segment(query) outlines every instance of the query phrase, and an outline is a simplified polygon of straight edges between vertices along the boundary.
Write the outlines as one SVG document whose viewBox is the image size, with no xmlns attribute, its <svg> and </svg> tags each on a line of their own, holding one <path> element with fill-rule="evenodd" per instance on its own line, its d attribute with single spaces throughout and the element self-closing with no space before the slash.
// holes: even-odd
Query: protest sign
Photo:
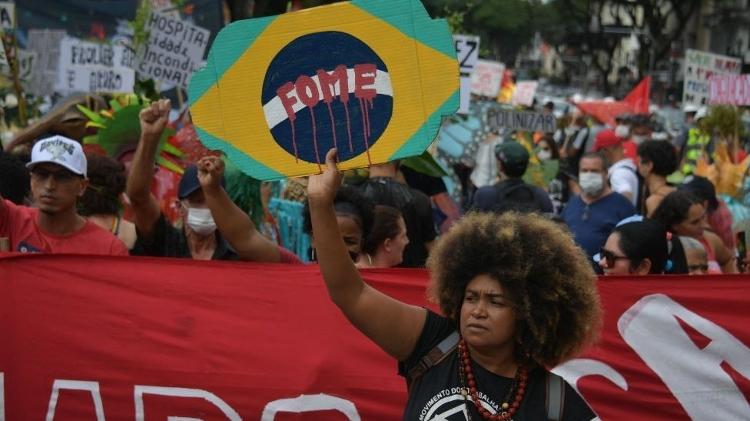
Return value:
<svg viewBox="0 0 750 421">
<path fill-rule="evenodd" d="M 514 130 L 535 131 L 550 133 L 554 132 L 556 128 L 556 121 L 554 115 L 541 113 L 511 110 L 490 110 L 487 114 L 487 124 L 493 129 L 497 130 L 503 128 Z"/>
<path fill-rule="evenodd" d="M 515 106 L 521 105 L 522 106 L 530 106 L 533 104 L 534 98 L 538 85 L 538 81 L 522 81 L 516 83 L 515 88 L 513 92 L 511 100 L 511 104 Z"/>
<path fill-rule="evenodd" d="M 30 82 L 28 85 L 28 91 L 33 94 L 41 97 L 52 94 L 55 91 L 55 87 L 58 76 L 58 69 L 61 41 L 66 35 L 65 30 L 39 30 L 33 29 L 28 31 L 27 51 L 36 53 L 36 62 L 34 66 Z"/>
<path fill-rule="evenodd" d="M 471 76 L 478 58 L 480 39 L 478 36 L 466 35 L 453 35 L 454 44 L 459 64 L 460 76 L 460 105 L 457 113 L 464 114 L 468 114 L 471 95 Z"/>
<path fill-rule="evenodd" d="M 210 31 L 182 20 L 158 13 L 151 13 L 146 24 L 146 29 L 149 33 L 148 42 L 138 51 L 138 72 L 143 75 L 167 83 L 186 88 L 192 72 L 197 69 L 202 62 L 205 50 L 209 43 Z"/>
<path fill-rule="evenodd" d="M 704 106 L 708 105 L 710 91 L 709 79 L 712 75 L 739 74 L 741 69 L 741 60 L 730 57 L 696 50 L 688 49 L 685 56 L 684 72 L 683 105 L 688 104 L 699 106 Z"/>
<path fill-rule="evenodd" d="M 7 30 L 15 28 L 15 2 L 4 2 L 0 2 L 0 29 Z"/>
<path fill-rule="evenodd" d="M 128 48 L 121 45 L 116 46 L 83 41 L 73 38 L 64 38 L 61 43 L 58 76 L 56 89 L 61 92 L 132 92 L 135 80 L 134 70 L 130 67 L 132 63 L 132 53 Z"/>
<path fill-rule="evenodd" d="M 0 66 L 7 67 L 9 64 L 6 54 L 5 50 L 5 46 L 4 42 L 0 36 Z M 3 72 L 7 75 L 8 73 Z"/>
<path fill-rule="evenodd" d="M 743 74 L 741 75 L 712 75 L 709 80 L 710 82 L 710 98 L 709 103 L 712 105 L 718 104 L 739 105 L 750 105 L 750 74 Z"/>
<path fill-rule="evenodd" d="M 19 62 L 18 76 L 19 80 L 23 83 L 24 87 L 28 87 L 33 75 L 36 59 L 37 61 L 37 55 L 34 51 L 18 50 L 18 64 Z M 12 70 L 9 64 L 5 59 L 4 54 L 0 61 L 0 73 L 9 77 L 12 77 Z"/>
<path fill-rule="evenodd" d="M 404 378 L 396 374 L 398 363 L 352 325 L 328 296 L 317 265 L 286 265 L 169 259 L 41 254 L 6 256 L 0 255 L 0 400 L 0 416 L 10 420 L 283 420 L 401 420 L 407 395 Z M 603 277 L 597 283 L 604 313 L 600 344 L 554 369 L 579 391 L 602 420 L 746 420 L 750 410 L 746 396 L 750 396 L 750 327 L 745 318 L 750 285 L 742 275 L 676 276 Z M 413 306 L 436 308 L 424 300 L 429 272 L 416 269 L 362 270 L 367 285 Z M 461 420 L 466 401 L 458 388 L 430 401 L 422 421 Z M 523 399 L 522 410 L 528 411 L 529 399 Z"/>
<path fill-rule="evenodd" d="M 504 64 L 498 62 L 483 60 L 477 60 L 474 70 L 471 77 L 471 92 L 474 94 L 494 98 L 498 96 L 505 68 Z"/>
<path fill-rule="evenodd" d="M 208 56 L 207 66 L 193 74 L 188 91 L 192 117 L 201 140 L 209 149 L 221 149 L 245 172 L 254 178 L 266 180 L 320 173 L 327 150 L 338 148 L 339 169 L 358 168 L 421 154 L 434 139 L 443 116 L 454 113 L 459 101 L 459 74 L 454 45 L 445 20 L 432 20 L 419 0 L 356 0 L 308 9 L 273 17 L 236 22 L 219 32 Z"/>
</svg>

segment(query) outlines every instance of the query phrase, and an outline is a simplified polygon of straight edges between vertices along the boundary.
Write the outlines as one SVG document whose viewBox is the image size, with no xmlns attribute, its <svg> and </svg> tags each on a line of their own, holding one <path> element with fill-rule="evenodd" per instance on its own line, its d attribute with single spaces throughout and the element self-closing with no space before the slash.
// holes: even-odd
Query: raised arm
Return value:
<svg viewBox="0 0 750 421">
<path fill-rule="evenodd" d="M 170 100 L 159 100 L 140 112 L 141 135 L 127 180 L 126 193 L 130 201 L 135 214 L 135 224 L 141 236 L 150 237 L 161 213 L 158 202 L 150 192 L 151 185 L 154 174 L 155 157 L 162 133 L 167 123 L 170 106 Z"/>
<path fill-rule="evenodd" d="M 224 163 L 220 158 L 213 156 L 207 156 L 200 159 L 197 164 L 199 181 L 205 197 L 206 203 L 221 234 L 238 254 L 242 260 L 265 262 L 279 262 L 281 258 L 279 248 L 272 241 L 261 234 L 256 228 L 249 216 L 236 205 L 221 186 L 220 181 L 224 171 Z"/>
<path fill-rule="evenodd" d="M 374 289 L 364 282 L 348 254 L 346 247 L 339 231 L 333 204 L 336 193 L 343 177 L 336 168 L 336 152 L 333 148 L 326 156 L 326 169 L 324 173 L 310 177 L 308 184 L 308 197 L 318 259 L 323 277 L 330 296 L 333 301 L 353 324 L 391 356 L 401 361 L 407 358 L 413 352 L 426 320 L 426 310 L 394 299 Z"/>
</svg>

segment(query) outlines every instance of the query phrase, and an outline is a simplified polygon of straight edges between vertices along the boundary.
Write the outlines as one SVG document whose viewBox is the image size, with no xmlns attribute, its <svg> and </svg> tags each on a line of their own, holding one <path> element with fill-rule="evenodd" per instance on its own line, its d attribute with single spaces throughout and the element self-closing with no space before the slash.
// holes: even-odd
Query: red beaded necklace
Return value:
<svg viewBox="0 0 750 421">
<path fill-rule="evenodd" d="M 516 372 L 515 378 L 505 399 L 501 406 L 501 412 L 498 414 L 491 414 L 487 409 L 483 407 L 480 401 L 472 368 L 467 344 L 462 338 L 458 344 L 459 368 L 459 374 L 461 378 L 462 386 L 465 378 L 468 386 L 468 391 L 462 391 L 463 397 L 469 396 L 474 404 L 478 412 L 485 420 L 496 421 L 510 421 L 519 408 L 524 396 L 527 383 L 528 375 L 526 367 L 519 366 Z M 511 400 L 510 398 L 515 388 L 515 397 Z"/>
</svg>

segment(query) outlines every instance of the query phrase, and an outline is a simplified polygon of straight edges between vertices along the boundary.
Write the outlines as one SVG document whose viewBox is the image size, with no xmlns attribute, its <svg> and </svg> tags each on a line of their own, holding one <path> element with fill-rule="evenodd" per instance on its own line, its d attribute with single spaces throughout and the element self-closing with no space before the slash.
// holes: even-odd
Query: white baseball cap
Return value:
<svg viewBox="0 0 750 421">
<path fill-rule="evenodd" d="M 35 143 L 32 149 L 31 160 L 26 166 L 30 169 L 37 164 L 42 163 L 52 163 L 62 166 L 67 169 L 76 174 L 86 177 L 87 173 L 87 161 L 80 144 L 73 140 L 59 135 L 54 136 L 42 139 Z"/>
</svg>

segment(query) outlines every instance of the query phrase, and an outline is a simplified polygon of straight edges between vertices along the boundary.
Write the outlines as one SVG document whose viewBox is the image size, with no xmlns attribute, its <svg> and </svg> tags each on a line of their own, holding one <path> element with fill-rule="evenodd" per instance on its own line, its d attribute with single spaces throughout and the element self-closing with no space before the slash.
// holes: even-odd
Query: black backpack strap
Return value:
<svg viewBox="0 0 750 421">
<path fill-rule="evenodd" d="M 443 361 L 457 347 L 460 337 L 458 332 L 454 332 L 444 339 L 424 356 L 420 359 L 419 363 L 409 370 L 406 377 L 407 383 L 407 388 L 410 389 L 412 384 L 429 369 Z"/>
<path fill-rule="evenodd" d="M 565 382 L 561 377 L 553 373 L 549 372 L 547 373 L 546 396 L 545 407 L 548 421 L 558 421 L 562 420 L 565 397 Z"/>
</svg>

